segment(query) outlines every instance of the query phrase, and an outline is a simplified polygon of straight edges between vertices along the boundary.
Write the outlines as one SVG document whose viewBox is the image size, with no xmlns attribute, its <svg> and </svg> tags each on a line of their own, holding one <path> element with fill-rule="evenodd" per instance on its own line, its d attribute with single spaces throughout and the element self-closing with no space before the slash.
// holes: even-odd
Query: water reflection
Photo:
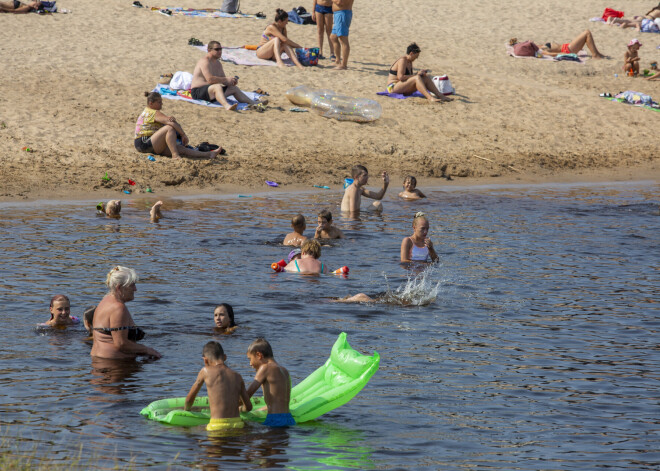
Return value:
<svg viewBox="0 0 660 471">
<path fill-rule="evenodd" d="M 134 392 L 138 390 L 137 382 L 139 381 L 138 373 L 142 372 L 142 364 L 146 361 L 108 359 L 92 356 L 91 361 L 92 370 L 89 382 L 97 391 L 114 396 L 122 396 Z M 89 397 L 89 401 L 114 402 L 118 399 L 104 396 L 93 395 Z"/>
</svg>

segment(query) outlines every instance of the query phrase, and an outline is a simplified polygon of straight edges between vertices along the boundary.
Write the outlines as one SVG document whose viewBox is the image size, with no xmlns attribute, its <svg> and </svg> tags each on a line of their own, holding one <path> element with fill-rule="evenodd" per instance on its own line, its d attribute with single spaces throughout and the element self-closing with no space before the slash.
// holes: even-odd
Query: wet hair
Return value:
<svg viewBox="0 0 660 471">
<path fill-rule="evenodd" d="M 368 171 L 366 167 L 361 165 L 355 165 L 351 170 L 351 174 L 354 179 L 356 178 L 363 173 L 368 173 Z"/>
<path fill-rule="evenodd" d="M 203 348 L 203 357 L 209 360 L 222 360 L 222 356 L 224 355 L 224 351 L 222 347 L 219 342 L 213 341 L 209 341 Z"/>
<path fill-rule="evenodd" d="M 213 40 L 209 42 L 207 46 L 207 51 L 211 52 L 210 51 L 218 46 L 221 46 L 221 43 L 217 41 Z"/>
<path fill-rule="evenodd" d="M 126 267 L 120 266 L 114 266 L 108 274 L 106 280 L 106 286 L 112 291 L 119 287 L 126 287 L 137 282 L 138 280 L 138 276 L 135 270 Z"/>
<path fill-rule="evenodd" d="M 308 239 L 303 242 L 301 249 L 301 254 L 307 254 L 311 255 L 316 259 L 320 258 L 321 254 L 321 247 L 319 242 L 315 239 Z"/>
<path fill-rule="evenodd" d="M 422 219 L 428 222 L 428 218 L 425 213 L 424 213 L 420 211 L 416 213 L 415 214 L 413 220 L 413 226 L 415 226 L 417 222 L 417 221 Z"/>
<path fill-rule="evenodd" d="M 305 226 L 306 225 L 306 221 L 304 215 L 300 214 L 298 214 L 291 219 L 291 223 L 292 227 L 297 228 L 301 228 Z"/>
<path fill-rule="evenodd" d="M 162 98 L 159 92 L 151 91 L 153 92 L 144 92 L 144 95 L 147 99 L 147 104 L 152 103 L 159 102 L 157 101 L 162 101 Z"/>
<path fill-rule="evenodd" d="M 52 308 L 54 303 L 60 301 L 65 301 L 69 303 L 70 305 L 70 301 L 69 298 L 65 295 L 59 294 L 52 297 L 50 303 L 50 307 Z M 51 321 L 54 317 L 54 316 L 51 311 L 50 316 Z"/>
<path fill-rule="evenodd" d="M 70 305 L 70 301 L 69 298 L 65 295 L 59 294 L 52 297 L 50 303 L 50 307 L 53 307 L 54 302 L 61 301 L 67 301 Z"/>
<path fill-rule="evenodd" d="M 329 222 L 333 221 L 332 220 L 332 214 L 329 210 L 325 209 L 323 209 L 318 213 L 318 217 L 320 217 L 327 220 Z"/>
<path fill-rule="evenodd" d="M 228 316 L 230 320 L 230 324 L 229 327 L 235 327 L 236 325 L 234 318 L 234 314 L 233 307 L 230 305 L 226 303 L 222 303 L 218 305 L 217 305 L 214 311 L 221 307 L 223 307 L 226 309 Z"/>
<path fill-rule="evenodd" d="M 409 175 L 410 176 L 406 176 L 403 183 L 404 183 L 405 186 L 405 183 L 409 181 L 416 187 L 417 185 L 417 181 L 415 176 Z"/>
<path fill-rule="evenodd" d="M 95 312 L 97 306 L 96 305 L 89 307 L 84 311 L 83 315 L 83 319 L 85 323 L 89 326 L 90 333 L 93 327 L 93 320 Z"/>
<path fill-rule="evenodd" d="M 108 213 L 118 215 L 121 210 L 121 200 L 110 200 L 105 206 L 105 211 L 107 215 Z"/>
<path fill-rule="evenodd" d="M 288 20 L 288 13 L 285 11 L 279 8 L 277 10 L 276 8 L 275 22 L 286 20 Z"/>
<path fill-rule="evenodd" d="M 272 358 L 274 357 L 273 353 L 272 348 L 268 341 L 261 337 L 253 341 L 248 348 L 247 353 L 252 355 L 256 353 L 261 353 L 264 358 Z"/>
<path fill-rule="evenodd" d="M 412 43 L 407 47 L 406 52 L 408 54 L 415 53 L 419 53 L 422 51 L 416 43 Z"/>
</svg>

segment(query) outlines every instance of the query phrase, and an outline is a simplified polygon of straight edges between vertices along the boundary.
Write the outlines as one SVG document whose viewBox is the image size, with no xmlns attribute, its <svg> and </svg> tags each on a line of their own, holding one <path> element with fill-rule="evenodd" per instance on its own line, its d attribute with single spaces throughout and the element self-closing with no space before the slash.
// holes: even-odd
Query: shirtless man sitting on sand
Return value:
<svg viewBox="0 0 660 471">
<path fill-rule="evenodd" d="M 222 65 L 219 61 L 222 55 L 222 47 L 220 43 L 216 41 L 210 41 L 207 47 L 208 53 L 197 62 L 193 74 L 191 94 L 192 98 L 208 101 L 217 101 L 227 110 L 233 111 L 237 108 L 237 104 L 230 105 L 225 97 L 233 95 L 238 102 L 253 105 L 260 103 L 267 104 L 267 100 L 257 101 L 252 100 L 245 95 L 237 86 L 238 77 L 226 78 Z"/>
<path fill-rule="evenodd" d="M 0 13 L 8 13 L 21 14 L 28 13 L 39 10 L 41 6 L 41 1 L 35 1 L 28 3 L 24 4 L 17 0 L 12 0 L 5 2 L 0 2 Z"/>
</svg>

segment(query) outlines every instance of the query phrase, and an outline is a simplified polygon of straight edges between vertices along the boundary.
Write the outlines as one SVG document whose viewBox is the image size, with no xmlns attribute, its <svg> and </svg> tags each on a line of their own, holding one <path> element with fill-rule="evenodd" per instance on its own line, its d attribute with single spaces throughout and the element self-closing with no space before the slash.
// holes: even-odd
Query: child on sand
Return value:
<svg viewBox="0 0 660 471">
<path fill-rule="evenodd" d="M 314 274 L 329 273 L 328 268 L 323 263 L 318 260 L 321 254 L 321 247 L 319 242 L 314 239 L 308 239 L 303 244 L 301 248 L 301 255 L 300 259 L 293 258 L 284 269 L 284 271 L 305 274 Z"/>
<path fill-rule="evenodd" d="M 203 347 L 203 354 L 204 366 L 200 371 L 186 398 L 184 410 L 191 410 L 196 396 L 204 384 L 206 385 L 211 415 L 211 419 L 207 427 L 207 431 L 217 431 L 231 429 L 244 428 L 244 423 L 240 417 L 239 406 L 242 402 L 241 410 L 248 412 L 252 409 L 252 404 L 247 393 L 244 382 L 240 374 L 231 369 L 225 364 L 226 358 L 222 347 L 218 342 L 210 341 Z"/>
<path fill-rule="evenodd" d="M 68 297 L 62 294 L 53 296 L 50 302 L 50 319 L 42 325 L 53 327 L 62 328 L 79 323 L 80 322 L 79 318 L 70 315 L 70 302 Z"/>
<path fill-rule="evenodd" d="M 383 188 L 378 192 L 371 191 L 364 188 L 368 181 L 369 174 L 365 166 L 357 165 L 352 168 L 353 183 L 346 188 L 341 205 L 341 211 L 347 211 L 351 213 L 360 213 L 361 196 L 377 200 L 368 208 L 377 211 L 382 211 L 382 205 L 380 201 L 383 197 L 389 184 L 389 175 L 385 172 L 382 173 L 383 183 Z"/>
<path fill-rule="evenodd" d="M 639 68 L 640 58 L 638 55 L 638 50 L 642 45 L 638 39 L 632 39 L 628 44 L 626 52 L 624 56 L 624 64 L 623 69 L 626 73 L 632 69 L 634 76 L 637 76 L 639 73 Z"/>
<path fill-rule="evenodd" d="M 403 185 L 404 191 L 400 192 L 399 197 L 411 200 L 415 200 L 423 198 L 427 198 L 420 190 L 416 189 L 417 181 L 414 176 L 407 176 L 404 180 Z"/>
<path fill-rule="evenodd" d="M 318 213 L 318 225 L 315 232 L 314 239 L 339 239 L 344 238 L 343 232 L 332 224 L 332 215 L 330 211 L 326 209 L 323 210 Z"/>
<path fill-rule="evenodd" d="M 285 427 L 297 424 L 290 413 L 289 407 L 291 390 L 291 380 L 288 370 L 277 363 L 274 359 L 271 345 L 263 338 L 259 338 L 252 342 L 248 349 L 247 356 L 250 362 L 250 366 L 256 370 L 255 379 L 246 391 L 249 399 L 261 386 L 268 413 L 264 425 L 272 427 Z"/>
<path fill-rule="evenodd" d="M 226 303 L 222 303 L 215 308 L 214 312 L 214 316 L 215 330 L 227 334 L 231 334 L 235 330 L 237 326 L 235 322 L 234 315 L 233 307 Z"/>
<path fill-rule="evenodd" d="M 306 228 L 306 222 L 305 218 L 302 214 L 298 214 L 292 218 L 291 225 L 294 231 L 286 235 L 282 245 L 298 247 L 308 238 L 302 234 Z"/>
<path fill-rule="evenodd" d="M 414 231 L 413 235 L 402 240 L 400 254 L 400 258 L 401 262 L 409 262 L 413 261 L 426 262 L 431 261 L 436 262 L 440 259 L 434 249 L 432 241 L 427 237 L 429 226 L 429 220 L 423 212 L 417 212 L 414 217 L 412 226 Z"/>
</svg>

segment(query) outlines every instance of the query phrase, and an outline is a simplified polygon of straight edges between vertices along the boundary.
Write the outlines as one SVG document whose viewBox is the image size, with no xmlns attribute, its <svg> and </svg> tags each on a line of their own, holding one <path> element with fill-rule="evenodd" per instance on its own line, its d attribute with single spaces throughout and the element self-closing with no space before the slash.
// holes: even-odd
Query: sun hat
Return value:
<svg viewBox="0 0 660 471">
<path fill-rule="evenodd" d="M 297 255 L 301 255 L 301 250 L 300 248 L 296 248 L 292 250 L 291 251 L 288 256 L 288 262 L 290 263 L 294 256 L 295 257 Z"/>
<path fill-rule="evenodd" d="M 633 46 L 635 44 L 639 44 L 640 48 L 642 45 L 638 39 L 637 38 L 633 38 L 628 44 L 628 47 Z"/>
</svg>

